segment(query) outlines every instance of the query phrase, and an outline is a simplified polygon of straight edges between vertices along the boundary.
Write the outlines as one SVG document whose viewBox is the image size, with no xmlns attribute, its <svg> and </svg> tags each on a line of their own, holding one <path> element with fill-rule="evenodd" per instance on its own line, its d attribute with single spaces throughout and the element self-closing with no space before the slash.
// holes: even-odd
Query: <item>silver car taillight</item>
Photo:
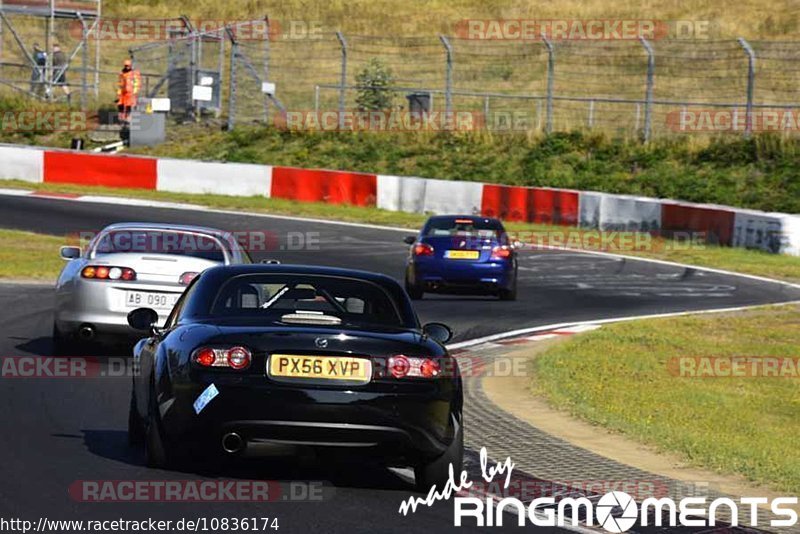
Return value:
<svg viewBox="0 0 800 534">
<path fill-rule="evenodd" d="M 136 280 L 136 272 L 132 269 L 126 267 L 106 266 L 87 266 L 82 269 L 81 273 L 81 277 L 86 279 L 109 280 L 115 281 L 119 280 L 126 281 L 131 281 Z"/>
</svg>

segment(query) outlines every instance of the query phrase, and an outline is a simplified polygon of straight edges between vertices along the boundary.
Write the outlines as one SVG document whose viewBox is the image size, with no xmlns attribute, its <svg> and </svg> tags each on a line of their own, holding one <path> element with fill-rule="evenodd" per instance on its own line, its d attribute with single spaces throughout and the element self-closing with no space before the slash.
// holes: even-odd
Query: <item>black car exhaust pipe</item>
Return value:
<svg viewBox="0 0 800 534">
<path fill-rule="evenodd" d="M 82 340 L 86 341 L 90 341 L 94 339 L 96 333 L 94 327 L 90 325 L 82 325 L 79 330 L 79 336 Z"/>
<path fill-rule="evenodd" d="M 244 441 L 240 435 L 234 432 L 223 435 L 222 441 L 222 447 L 225 452 L 230 454 L 234 454 L 240 452 L 244 447 Z"/>
</svg>

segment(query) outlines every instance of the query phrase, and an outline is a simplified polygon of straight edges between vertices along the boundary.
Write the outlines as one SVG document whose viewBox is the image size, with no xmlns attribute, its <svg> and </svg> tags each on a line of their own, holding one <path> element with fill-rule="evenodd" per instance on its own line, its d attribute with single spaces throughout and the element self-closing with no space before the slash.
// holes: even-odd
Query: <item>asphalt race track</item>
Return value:
<svg viewBox="0 0 800 534">
<path fill-rule="evenodd" d="M 412 495 L 412 488 L 402 475 L 356 462 L 345 465 L 322 465 L 315 460 L 242 462 L 220 472 L 180 473 L 146 469 L 140 453 L 127 447 L 126 428 L 130 378 L 105 376 L 96 378 L 3 379 L 0 391 L 2 411 L 1 458 L 0 516 L 36 520 L 46 514 L 48 519 L 195 519 L 199 517 L 277 517 L 282 532 L 439 532 L 453 529 L 452 503 L 439 503 L 405 517 L 398 514 L 399 503 Z M 523 252 L 521 261 L 519 301 L 513 303 L 473 297 L 428 297 L 417 306 L 422 321 L 444 321 L 455 329 L 458 341 L 526 327 L 565 322 L 711 308 L 722 308 L 800 299 L 800 289 L 755 280 L 655 264 L 565 252 Z M 274 251 L 254 253 L 255 259 L 273 257 L 285 263 L 313 263 L 380 271 L 401 279 L 407 247 L 402 243 L 403 234 L 397 231 L 201 211 L 176 210 L 74 202 L 54 199 L 0 196 L 0 226 L 63 236 L 73 232 L 96 231 L 115 221 L 144 221 L 200 224 L 236 231 L 270 231 L 278 237 L 279 245 Z M 78 503 L 67 489 L 80 480 L 181 480 L 205 478 L 282 480 L 284 490 L 276 503 Z M 46 285 L 0 285 L 0 357 L 49 355 L 52 318 L 52 289 Z M 323 499 L 312 502 L 290 502 L 289 481 L 321 481 Z M 314 250 L 288 250 L 287 241 L 302 235 L 320 239 Z"/>
<path fill-rule="evenodd" d="M 454 328 L 458 341 L 521 328 L 547 324 L 699 309 L 722 308 L 800 299 L 800 291 L 781 285 L 650 263 L 576 253 L 538 251 L 521 253 L 519 301 L 503 303 L 491 297 L 429 296 L 417 306 L 421 321 L 443 320 Z M 274 257 L 285 263 L 311 263 L 379 271 L 402 280 L 407 247 L 401 240 L 406 234 L 396 231 L 200 211 L 160 209 L 23 197 L 0 197 L 0 227 L 21 229 L 65 237 L 73 233 L 98 231 L 108 224 L 123 221 L 164 222 L 207 225 L 232 231 L 272 232 L 278 240 L 276 251 L 252 253 L 255 260 Z M 293 250 L 301 240 L 312 243 L 311 250 Z"/>
</svg>

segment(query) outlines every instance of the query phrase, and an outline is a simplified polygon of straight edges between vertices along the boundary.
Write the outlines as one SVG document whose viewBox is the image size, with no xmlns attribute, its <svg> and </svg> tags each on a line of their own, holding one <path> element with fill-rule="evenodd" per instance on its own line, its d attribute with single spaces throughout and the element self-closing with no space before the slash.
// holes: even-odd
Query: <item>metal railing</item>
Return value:
<svg viewBox="0 0 800 534">
<path fill-rule="evenodd" d="M 298 39 L 273 33 L 266 18 L 204 32 L 196 31 L 185 17 L 186 26 L 178 36 L 130 49 L 140 70 L 153 76 L 145 77 L 147 95 L 180 96 L 179 85 L 194 119 L 206 112 L 224 120 L 229 128 L 246 123 L 270 123 L 276 111 L 334 111 L 340 114 L 339 128 L 344 128 L 344 113 L 359 109 L 358 93 L 375 90 L 388 91 L 391 110 L 407 110 L 406 96 L 411 93 L 431 94 L 433 111 L 483 113 L 487 119 L 481 124 L 491 125 L 508 116 L 515 117 L 515 128 L 546 132 L 583 129 L 639 138 L 646 142 L 657 136 L 681 134 L 684 116 L 707 111 L 729 116 L 730 129 L 711 127 L 708 132 L 749 135 L 764 125 L 757 114 L 771 110 L 793 111 L 800 106 L 800 41 L 753 41 L 742 38 L 717 40 L 635 39 L 608 41 L 534 39 L 529 41 L 477 40 L 441 35 L 414 37 L 370 36 L 328 31 Z M 359 84 L 359 75 L 376 59 L 392 74 L 389 86 L 377 89 Z M 204 76 L 213 78 L 215 98 L 212 104 L 193 101 L 192 89 Z M 242 38 L 241 25 L 265 23 L 267 39 Z M 11 84 L 10 68 L 0 69 L 0 84 Z M 74 70 L 86 79 L 93 71 L 88 67 Z M 17 71 L 16 84 L 26 81 Z M 274 83 L 274 93 L 264 89 Z M 689 131 L 707 131 L 701 127 Z"/>
</svg>

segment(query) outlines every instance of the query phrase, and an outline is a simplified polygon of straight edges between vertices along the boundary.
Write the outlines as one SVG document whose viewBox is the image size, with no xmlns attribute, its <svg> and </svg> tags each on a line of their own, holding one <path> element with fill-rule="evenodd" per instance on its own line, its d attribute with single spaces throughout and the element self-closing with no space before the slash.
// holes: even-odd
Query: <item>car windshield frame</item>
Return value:
<svg viewBox="0 0 800 534">
<path fill-rule="evenodd" d="M 88 258 L 93 259 L 112 254 L 125 254 L 129 253 L 140 254 L 162 255 L 196 259 L 217 262 L 228 263 L 232 261 L 233 252 L 227 243 L 212 233 L 183 229 L 138 227 L 114 228 L 105 230 L 98 235 L 90 245 Z M 108 251 L 98 250 L 102 243 L 112 235 L 117 233 L 143 234 L 181 234 L 209 240 L 214 242 L 222 256 L 222 259 L 213 259 L 201 255 L 173 252 L 162 250 L 118 250 Z"/>
<path fill-rule="evenodd" d="M 247 323 L 258 321 L 265 326 L 312 326 L 316 328 L 379 328 L 402 329 L 415 328 L 416 318 L 407 316 L 402 305 L 389 290 L 380 283 L 360 277 L 312 273 L 300 273 L 283 272 L 279 273 L 246 273 L 233 276 L 223 281 L 216 287 L 207 303 L 204 315 L 205 320 L 233 321 L 237 319 Z M 338 281 L 361 284 L 377 291 L 390 307 L 391 321 L 370 321 L 371 314 L 358 315 L 347 311 L 337 299 L 331 300 L 314 282 L 325 282 L 322 289 L 329 292 L 331 288 L 324 287 L 328 283 Z M 336 323 L 284 321 L 285 316 L 299 313 L 297 306 L 292 310 L 271 307 L 282 299 L 273 297 L 287 289 L 291 283 L 291 290 L 296 290 L 298 286 L 312 286 L 317 293 L 317 297 L 323 297 L 325 304 L 334 308 L 337 314 L 322 313 L 326 317 L 338 317 L 341 321 Z M 243 279 L 253 279 L 252 284 L 269 285 L 271 278 L 275 286 L 280 285 L 279 291 L 274 293 L 256 308 L 244 308 L 250 312 L 232 313 L 220 308 L 220 299 L 228 299 L 231 284 L 241 284 Z M 308 320 L 314 317 L 314 311 L 306 311 Z M 332 297 L 336 297 L 332 293 L 328 293 Z"/>
</svg>

